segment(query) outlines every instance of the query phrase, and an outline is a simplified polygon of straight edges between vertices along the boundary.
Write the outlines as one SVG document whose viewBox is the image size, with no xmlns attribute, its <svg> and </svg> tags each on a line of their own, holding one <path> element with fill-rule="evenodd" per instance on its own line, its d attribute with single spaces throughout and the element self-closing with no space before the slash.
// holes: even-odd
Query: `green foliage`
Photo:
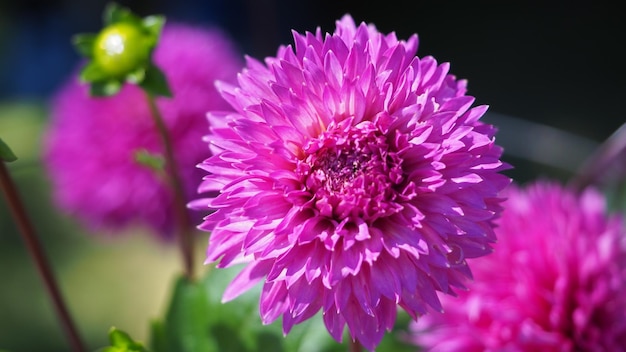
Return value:
<svg viewBox="0 0 626 352">
<path fill-rule="evenodd" d="M 142 343 L 133 340 L 127 333 L 116 328 L 112 327 L 109 332 L 110 346 L 100 349 L 99 352 L 149 352 L 143 345 Z"/>
<path fill-rule="evenodd" d="M 144 149 L 139 149 L 134 152 L 134 158 L 137 163 L 150 169 L 154 171 L 158 174 L 164 173 L 165 169 L 165 160 L 163 156 L 159 154 L 152 153 Z"/>
<path fill-rule="evenodd" d="M 169 88 L 165 74 L 156 66 L 151 64 L 146 67 L 143 79 L 138 82 L 132 82 L 137 84 L 145 91 L 149 94 L 153 96 L 163 96 L 170 97 L 173 95 Z M 129 78 L 129 82 L 130 80 L 133 78 Z"/>
<path fill-rule="evenodd" d="M 206 352 L 221 351 L 258 351 L 263 350 L 284 351 L 282 333 L 273 326 L 263 326 L 257 316 L 256 302 L 249 295 L 237 302 L 221 303 L 221 294 L 232 277 L 232 271 L 211 270 L 200 282 L 189 282 L 183 278 L 179 278 L 176 283 L 171 303 L 165 319 L 154 323 L 152 331 L 152 346 L 155 352 L 175 351 L 188 352 L 201 350 Z"/>
<path fill-rule="evenodd" d="M 620 212 L 626 215 L 626 180 L 620 180 L 622 179 L 616 181 L 609 185 L 605 186 L 603 190 L 605 194 L 608 206 L 609 211 L 614 212 Z"/>
<path fill-rule="evenodd" d="M 78 53 L 89 59 L 79 75 L 82 81 L 90 84 L 90 93 L 94 96 L 110 96 L 116 94 L 122 87 L 125 82 L 138 85 L 148 93 L 154 96 L 162 96 L 171 97 L 172 95 L 163 72 L 152 63 L 151 56 L 158 42 L 165 20 L 164 16 L 148 16 L 144 18 L 140 18 L 127 9 L 111 2 L 106 8 L 103 15 L 104 27 L 98 34 L 79 34 L 74 36 L 72 41 Z"/>
<path fill-rule="evenodd" d="M 0 138 L 0 160 L 4 161 L 5 162 L 12 162 L 16 160 L 17 160 L 17 158 L 12 151 L 8 145 Z"/>
<path fill-rule="evenodd" d="M 284 352 L 344 352 L 348 350 L 348 335 L 344 336 L 344 343 L 340 344 L 335 341 L 326 330 L 320 314 L 294 327 L 287 337 L 283 335 L 280 321 L 267 325 L 261 323 L 258 312 L 259 286 L 230 302 L 222 303 L 221 298 L 226 287 L 241 268 L 210 269 L 203 278 L 196 282 L 190 282 L 183 277 L 177 278 L 170 303 L 164 318 L 153 322 L 151 332 L 151 352 L 177 351 L 182 352 L 200 351 L 211 352 L 250 352 L 261 351 Z M 388 333 L 377 350 L 399 352 L 414 351 L 415 347 L 403 343 L 392 333 Z M 405 330 L 409 319 L 406 315 L 401 314 L 397 322 L 397 330 Z"/>
</svg>

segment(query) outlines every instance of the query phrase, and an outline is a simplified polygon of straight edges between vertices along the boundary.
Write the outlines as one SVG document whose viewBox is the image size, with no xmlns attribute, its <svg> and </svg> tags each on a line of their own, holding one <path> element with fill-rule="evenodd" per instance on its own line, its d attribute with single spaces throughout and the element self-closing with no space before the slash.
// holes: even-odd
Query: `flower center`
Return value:
<svg viewBox="0 0 626 352">
<path fill-rule="evenodd" d="M 317 180 L 321 181 L 320 186 L 324 188 L 327 192 L 339 193 L 350 192 L 355 180 L 364 174 L 367 170 L 372 169 L 375 163 L 372 163 L 369 155 L 361 150 L 352 150 L 344 147 L 335 148 L 324 148 L 317 156 L 313 162 L 312 168 Z"/>
<path fill-rule="evenodd" d="M 304 176 L 306 188 L 315 196 L 315 207 L 324 215 L 340 221 L 349 217 L 353 218 L 358 217 L 367 220 L 373 220 L 397 212 L 401 206 L 395 203 L 397 185 L 403 180 L 399 157 L 391 151 L 384 135 L 369 122 L 328 131 L 305 147 L 306 158 L 299 166 L 300 174 Z"/>
</svg>

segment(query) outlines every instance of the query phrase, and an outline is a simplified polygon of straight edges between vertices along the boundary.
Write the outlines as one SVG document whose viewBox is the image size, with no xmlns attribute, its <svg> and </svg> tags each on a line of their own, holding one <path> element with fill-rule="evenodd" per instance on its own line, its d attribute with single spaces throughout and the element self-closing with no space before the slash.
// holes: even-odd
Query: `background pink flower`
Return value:
<svg viewBox="0 0 626 352">
<path fill-rule="evenodd" d="M 605 215 L 605 201 L 599 192 L 589 189 L 579 196 L 553 183 L 540 182 L 523 189 L 513 187 L 509 188 L 505 209 L 496 232 L 499 240 L 492 255 L 471 262 L 475 282 L 469 285 L 469 291 L 460 293 L 458 298 L 442 297 L 445 314 L 433 314 L 425 317 L 413 325 L 415 342 L 434 351 L 626 351 L 626 231 L 621 217 Z"/>
<path fill-rule="evenodd" d="M 200 166 L 210 173 L 201 185 L 201 192 L 220 191 L 218 196 L 193 202 L 196 207 L 216 209 L 199 228 L 212 232 L 207 252 L 207 262 L 219 261 L 218 268 L 244 262 L 248 264 L 226 290 L 223 300 L 230 300 L 260 281 L 264 281 L 260 301 L 261 319 L 267 324 L 282 316 L 284 333 L 321 310 L 329 333 L 339 341 L 347 324 L 350 336 L 371 350 L 394 325 L 398 304 L 415 318 L 431 308 L 441 310 L 435 291 L 452 292 L 452 287 L 462 287 L 470 272 L 465 259 L 489 254 L 495 238 L 491 224 L 500 212 L 498 193 L 510 180 L 498 172 L 506 168 L 500 161 L 501 149 L 494 144 L 494 128 L 479 121 L 487 107 L 471 107 L 475 99 L 465 95 L 467 83 L 448 73 L 449 64 L 438 64 L 433 57 L 416 58 L 417 35 L 401 42 L 394 34 L 383 35 L 372 25 L 358 25 L 346 14 L 332 34 L 294 32 L 295 46 L 280 47 L 275 57 L 266 58 L 265 64 L 250 58 L 238 78 L 238 86 L 220 83 L 221 93 L 238 113 L 209 113 L 213 133 L 206 137 L 214 154 Z"/>
<path fill-rule="evenodd" d="M 173 224 L 172 196 L 162 180 L 155 176 L 154 172 L 136 162 L 134 155 L 137 150 L 144 149 L 152 153 L 162 153 L 162 147 L 143 92 L 136 86 L 127 84 L 117 96 L 105 98 L 92 98 L 88 96 L 88 85 L 79 83 L 75 74 L 52 99 L 51 120 L 44 147 L 44 160 L 51 178 L 55 201 L 63 210 L 74 215 L 90 228 L 98 230 L 106 229 L 115 230 L 133 224 L 147 225 L 164 237 L 171 237 Z M 181 24 L 168 24 L 164 28 L 160 42 L 154 52 L 154 62 L 165 72 L 174 95 L 172 99 L 158 98 L 157 102 L 171 136 L 182 180 L 189 200 L 193 197 L 201 175 L 194 166 L 207 157 L 208 149 L 201 139 L 208 129 L 205 115 L 209 109 L 229 109 L 213 85 L 216 79 L 232 81 L 241 67 L 240 55 L 226 36 L 216 29 L 204 29 Z"/>
</svg>

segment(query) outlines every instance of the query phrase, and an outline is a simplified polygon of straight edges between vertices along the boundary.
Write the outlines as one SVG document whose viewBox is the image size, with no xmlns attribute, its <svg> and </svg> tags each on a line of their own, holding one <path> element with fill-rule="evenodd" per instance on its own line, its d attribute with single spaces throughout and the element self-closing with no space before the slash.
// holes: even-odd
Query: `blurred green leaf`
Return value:
<svg viewBox="0 0 626 352">
<path fill-rule="evenodd" d="M 140 67 L 134 71 L 127 74 L 126 79 L 127 82 L 134 84 L 138 84 L 144 80 L 146 72 L 146 68 L 144 67 Z"/>
<path fill-rule="evenodd" d="M 153 65 L 149 65 L 145 73 L 145 77 L 139 84 L 145 91 L 153 96 L 157 96 L 172 97 L 172 93 L 168 85 L 166 77 L 164 73 L 160 69 Z"/>
<path fill-rule="evenodd" d="M 39 100 L 9 100 L 0 103 L 0 129 L 4 143 L 8 145 L 15 156 L 19 156 L 15 163 L 22 166 L 31 165 L 39 160 L 42 147 L 43 138 L 41 136 L 45 126 L 45 122 L 47 111 L 47 107 Z"/>
<path fill-rule="evenodd" d="M 202 280 L 192 283 L 183 278 L 177 280 L 172 300 L 165 319 L 154 323 L 152 327 L 152 347 L 155 352 L 175 351 L 186 352 L 198 351 L 215 352 L 236 352 L 271 351 L 276 352 L 287 351 L 283 345 L 284 339 L 279 327 L 262 325 L 258 316 L 258 310 L 256 300 L 248 299 L 222 304 L 221 297 L 223 291 L 236 272 L 231 269 L 224 270 L 211 270 Z"/>
<path fill-rule="evenodd" d="M 622 214 L 626 214 L 626 178 L 621 180 L 615 180 L 612 184 L 604 186 L 603 190 L 607 200 L 608 210 L 611 212 L 621 212 Z"/>
<path fill-rule="evenodd" d="M 163 155 L 152 153 L 144 149 L 139 149 L 134 152 L 134 157 L 136 162 L 143 166 L 147 167 L 155 172 L 160 173 L 164 171 L 165 164 L 165 160 Z"/>
<path fill-rule="evenodd" d="M 127 8 L 121 6 L 114 2 L 110 2 L 105 8 L 103 15 L 103 21 L 105 25 L 109 25 L 115 23 L 121 22 L 140 23 L 142 19 L 135 15 Z"/>
<path fill-rule="evenodd" d="M 7 162 L 12 162 L 16 160 L 17 160 L 17 158 L 8 145 L 0 138 L 0 160 Z"/>
<path fill-rule="evenodd" d="M 77 51 L 83 56 L 90 58 L 93 56 L 93 46 L 96 38 L 96 34 L 78 34 L 72 37 L 72 43 Z"/>
<path fill-rule="evenodd" d="M 347 332 L 342 344 L 338 343 L 330 336 L 323 323 L 321 313 L 294 327 L 286 337 L 282 334 L 282 325 L 280 320 L 268 325 L 263 325 L 260 320 L 258 309 L 260 286 L 250 290 L 231 302 L 221 303 L 222 294 L 227 286 L 241 268 L 236 267 L 225 269 L 211 269 L 199 282 L 190 282 L 181 277 L 177 279 L 169 306 L 164 319 L 153 322 L 151 329 L 151 347 L 153 352 L 175 351 L 180 352 L 202 351 L 211 352 L 250 352 L 261 351 L 284 352 L 344 352 L 349 349 Z M 403 343 L 395 334 L 387 333 L 377 350 L 399 352 L 414 351 L 416 347 Z M 400 313 L 397 322 L 397 329 L 405 332 L 409 319 L 407 315 Z"/>
<path fill-rule="evenodd" d="M 109 332 L 110 345 L 97 351 L 102 352 L 149 352 L 143 345 L 142 343 L 133 340 L 128 333 L 125 332 L 114 327 L 112 327 Z"/>
<path fill-rule="evenodd" d="M 211 310 L 203 286 L 200 282 L 191 282 L 181 276 L 176 279 L 172 298 L 164 320 L 152 323 L 151 347 L 156 352 L 177 351 L 181 352 L 204 351 L 208 352 L 219 351 L 213 339 L 210 335 L 211 319 Z"/>
<path fill-rule="evenodd" d="M 418 350 L 415 345 L 408 342 L 408 327 L 412 319 L 406 312 L 402 311 L 398 313 L 394 328 L 391 332 L 386 333 L 381 342 L 377 348 L 377 351 L 384 352 L 382 351 L 397 352 L 414 352 Z M 430 313 L 434 315 L 438 313 Z"/>
<path fill-rule="evenodd" d="M 159 38 L 163 27 L 166 21 L 166 17 L 159 15 L 151 15 L 143 18 L 142 23 L 142 27 L 150 33 L 153 38 Z"/>
<path fill-rule="evenodd" d="M 80 73 L 80 77 L 81 81 L 86 82 L 94 82 L 101 81 L 107 79 L 108 75 L 99 65 L 94 62 L 96 61 L 91 61 L 83 67 Z"/>
<path fill-rule="evenodd" d="M 97 97 L 103 97 L 112 96 L 116 94 L 122 87 L 122 83 L 118 81 L 114 80 L 98 82 L 92 82 L 90 88 L 90 95 Z"/>
</svg>

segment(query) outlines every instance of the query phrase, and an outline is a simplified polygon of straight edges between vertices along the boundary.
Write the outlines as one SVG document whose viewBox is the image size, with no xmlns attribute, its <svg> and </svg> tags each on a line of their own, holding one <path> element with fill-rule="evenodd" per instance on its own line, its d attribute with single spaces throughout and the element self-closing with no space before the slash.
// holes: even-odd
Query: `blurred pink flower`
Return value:
<svg viewBox="0 0 626 352">
<path fill-rule="evenodd" d="M 152 153 L 162 153 L 161 141 L 157 133 L 143 92 L 136 86 L 127 84 L 118 95 L 107 98 L 92 98 L 88 96 L 88 85 L 79 83 L 75 74 L 53 98 L 51 106 L 51 122 L 45 138 L 44 160 L 50 175 L 55 201 L 63 210 L 74 215 L 93 230 L 117 230 L 130 225 L 146 225 L 165 238 L 171 237 L 174 223 L 172 193 L 152 170 L 135 162 L 135 152 L 144 149 Z M 218 31 L 180 24 L 166 25 L 154 54 L 155 63 L 164 71 L 174 94 L 172 99 L 158 98 L 157 102 L 171 136 L 182 180 L 189 200 L 194 197 L 202 175 L 194 166 L 207 157 L 208 150 L 201 137 L 209 131 L 205 113 L 212 109 L 229 109 L 228 104 L 221 98 L 214 85 L 216 79 L 234 81 L 243 61 L 234 46 L 225 35 Z"/>
<path fill-rule="evenodd" d="M 438 64 L 432 57 L 416 58 L 417 35 L 400 42 L 394 34 L 380 34 L 374 26 L 363 23 L 357 27 L 350 15 L 343 16 L 333 34 L 293 32 L 295 46 L 279 47 L 276 57 L 268 57 L 264 64 L 249 57 L 236 86 L 219 83 L 222 95 L 238 113 L 209 113 L 212 131 L 206 138 L 214 154 L 200 166 L 209 173 L 200 187 L 201 192 L 220 191 L 218 196 L 193 202 L 194 207 L 216 209 L 199 228 L 212 232 L 205 262 L 219 261 L 218 268 L 240 263 L 249 263 L 224 293 L 224 299 L 229 301 L 263 279 L 260 307 L 261 320 L 268 324 L 282 315 L 284 333 L 321 310 L 328 332 L 340 342 L 346 323 L 351 337 L 372 350 L 395 324 L 397 304 L 416 318 L 430 307 L 441 310 L 435 291 L 449 292 L 471 274 L 465 260 L 491 253 L 490 243 L 496 240 L 491 226 L 501 210 L 498 194 L 510 181 L 498 172 L 507 167 L 499 160 L 502 149 L 494 144 L 494 128 L 479 121 L 487 107 L 470 107 L 475 99 L 466 95 L 466 82 L 448 74 L 449 64 Z"/>
<path fill-rule="evenodd" d="M 446 297 L 441 300 L 447 312 L 426 316 L 412 326 L 415 342 L 433 351 L 626 351 L 626 230 L 620 216 L 605 216 L 604 198 L 598 193 L 589 189 L 579 196 L 555 184 L 540 182 L 524 190 L 512 187 L 496 232 L 499 240 L 492 255 L 470 262 L 475 280 L 469 287 L 469 291 L 460 293 L 458 298 Z"/>
</svg>

